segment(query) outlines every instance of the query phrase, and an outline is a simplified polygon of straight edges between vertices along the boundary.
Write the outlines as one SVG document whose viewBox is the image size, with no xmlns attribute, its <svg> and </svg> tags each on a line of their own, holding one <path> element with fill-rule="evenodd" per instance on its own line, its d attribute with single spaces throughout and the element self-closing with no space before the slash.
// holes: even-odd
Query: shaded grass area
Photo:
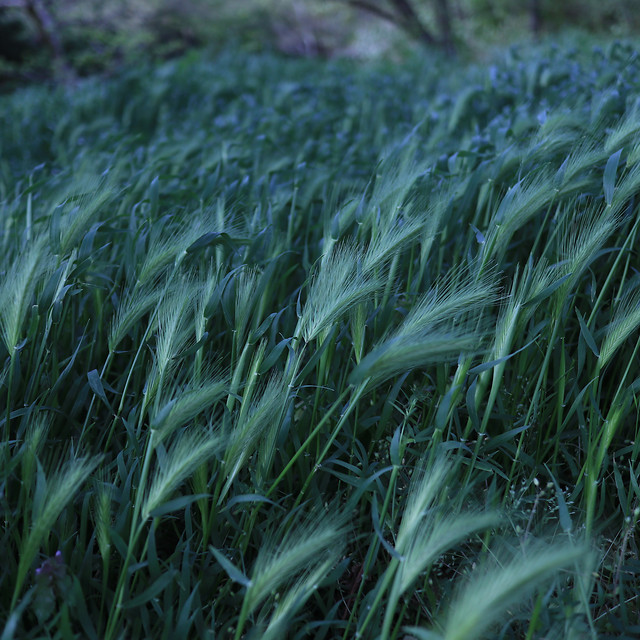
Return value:
<svg viewBox="0 0 640 640">
<path fill-rule="evenodd" d="M 637 632 L 638 413 L 640 299 L 636 243 L 640 181 L 638 58 L 633 48 L 617 43 L 605 50 L 509 52 L 493 67 L 463 68 L 431 58 L 388 70 L 228 53 L 215 59 L 191 58 L 126 74 L 113 81 L 86 80 L 75 90 L 26 89 L 0 100 L 2 419 L 2 548 L 7 550 L 0 595 L 5 637 L 351 638 L 604 637 Z"/>
</svg>

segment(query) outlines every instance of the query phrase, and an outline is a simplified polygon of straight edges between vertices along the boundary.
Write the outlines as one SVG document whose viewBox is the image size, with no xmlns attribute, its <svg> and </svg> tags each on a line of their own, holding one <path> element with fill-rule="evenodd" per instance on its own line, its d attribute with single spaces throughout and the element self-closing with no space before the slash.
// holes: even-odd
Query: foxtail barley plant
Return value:
<svg viewBox="0 0 640 640">
<path fill-rule="evenodd" d="M 0 578 L 1 639 L 22 638 L 419 638 L 596 638 L 638 634 L 637 522 L 640 511 L 638 202 L 640 197 L 639 56 L 631 44 L 615 43 L 603 49 L 539 46 L 506 50 L 479 68 L 430 56 L 391 66 L 303 60 L 230 51 L 213 60 L 201 53 L 108 79 L 84 79 L 74 89 L 30 87 L 0 97 L 0 502 L 4 563 Z"/>
</svg>

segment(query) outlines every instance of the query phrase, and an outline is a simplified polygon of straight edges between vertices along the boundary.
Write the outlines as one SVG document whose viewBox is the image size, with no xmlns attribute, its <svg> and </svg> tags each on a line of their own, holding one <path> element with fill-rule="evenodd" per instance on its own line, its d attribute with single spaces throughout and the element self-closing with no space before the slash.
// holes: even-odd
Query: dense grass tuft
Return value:
<svg viewBox="0 0 640 640">
<path fill-rule="evenodd" d="M 0 283 L 1 529 L 0 619 L 7 621 L 1 638 L 362 638 L 593 637 L 638 633 L 637 521 L 640 513 L 638 407 L 640 301 L 637 252 L 640 184 L 638 54 L 620 43 L 605 51 L 511 50 L 492 66 L 468 68 L 426 59 L 389 70 L 227 53 L 214 60 L 194 56 L 143 72 L 133 70 L 109 81 L 87 80 L 74 90 L 29 88 L 0 99 Z"/>
</svg>

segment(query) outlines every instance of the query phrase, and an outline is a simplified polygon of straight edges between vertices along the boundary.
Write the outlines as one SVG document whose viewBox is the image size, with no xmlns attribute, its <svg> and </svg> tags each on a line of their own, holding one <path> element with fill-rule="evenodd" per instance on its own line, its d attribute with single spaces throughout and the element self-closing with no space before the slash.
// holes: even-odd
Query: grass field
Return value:
<svg viewBox="0 0 640 640">
<path fill-rule="evenodd" d="M 0 354 L 2 569 L 0 583 L 1 638 L 376 638 L 421 639 L 637 637 L 639 628 L 637 525 L 639 513 L 640 278 L 638 256 L 640 173 L 640 59 L 632 46 L 616 43 L 603 50 L 511 49 L 496 64 L 474 68 L 427 57 L 392 69 L 227 53 L 213 60 L 200 55 L 65 89 L 27 88 L 0 99 Z"/>
</svg>

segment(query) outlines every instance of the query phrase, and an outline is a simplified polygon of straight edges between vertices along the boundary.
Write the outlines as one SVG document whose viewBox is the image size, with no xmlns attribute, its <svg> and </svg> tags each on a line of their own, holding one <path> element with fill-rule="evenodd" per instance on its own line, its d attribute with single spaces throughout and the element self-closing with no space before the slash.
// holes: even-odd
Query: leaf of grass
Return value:
<svg viewBox="0 0 640 640">
<path fill-rule="evenodd" d="M 603 178 L 603 186 L 605 197 L 605 201 L 607 205 L 611 205 L 613 199 L 617 170 L 622 150 L 621 148 L 608 158 L 605 168 Z"/>
</svg>

